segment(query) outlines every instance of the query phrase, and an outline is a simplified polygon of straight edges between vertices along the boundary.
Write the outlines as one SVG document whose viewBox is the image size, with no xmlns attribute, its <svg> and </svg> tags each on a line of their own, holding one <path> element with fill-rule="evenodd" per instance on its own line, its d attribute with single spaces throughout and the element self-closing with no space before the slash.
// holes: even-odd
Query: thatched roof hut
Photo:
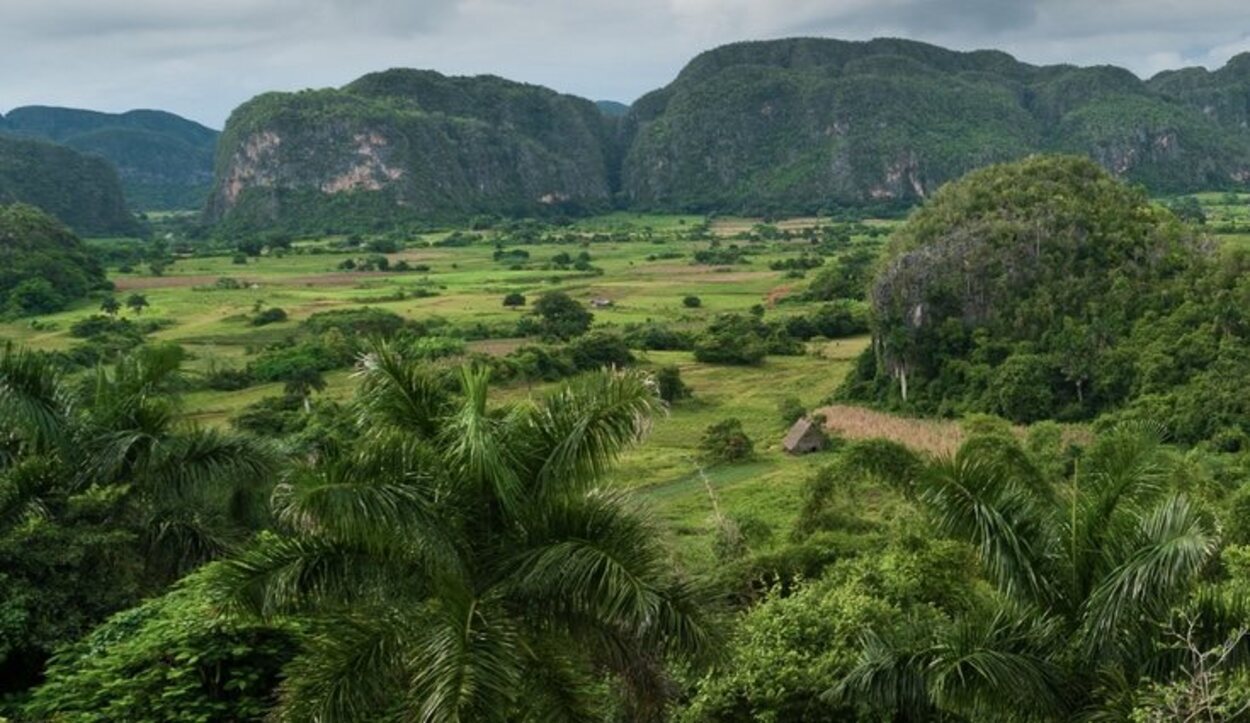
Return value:
<svg viewBox="0 0 1250 723">
<path fill-rule="evenodd" d="M 809 417 L 804 417 L 795 422 L 784 438 L 782 444 L 784 451 L 793 454 L 804 454 L 821 450 L 827 442 L 826 434 L 819 424 Z"/>
</svg>

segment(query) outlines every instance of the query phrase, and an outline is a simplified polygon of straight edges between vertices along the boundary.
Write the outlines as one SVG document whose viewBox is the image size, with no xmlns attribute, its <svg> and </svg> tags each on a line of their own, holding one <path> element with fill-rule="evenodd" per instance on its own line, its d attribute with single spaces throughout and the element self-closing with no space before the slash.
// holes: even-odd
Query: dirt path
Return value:
<svg viewBox="0 0 1250 723">
<path fill-rule="evenodd" d="M 256 284 L 262 286 L 336 286 L 353 285 L 367 279 L 394 276 L 387 272 L 369 272 L 347 271 L 313 274 L 260 278 L 233 277 L 245 286 Z M 114 283 L 118 291 L 172 288 L 187 288 L 199 286 L 213 286 L 221 276 L 211 275 L 182 275 L 178 276 L 127 277 L 114 279 Z"/>
<path fill-rule="evenodd" d="M 768 292 L 766 296 L 766 304 L 768 308 L 774 308 L 779 301 L 789 295 L 794 289 L 796 285 L 790 284 L 776 287 Z"/>
</svg>

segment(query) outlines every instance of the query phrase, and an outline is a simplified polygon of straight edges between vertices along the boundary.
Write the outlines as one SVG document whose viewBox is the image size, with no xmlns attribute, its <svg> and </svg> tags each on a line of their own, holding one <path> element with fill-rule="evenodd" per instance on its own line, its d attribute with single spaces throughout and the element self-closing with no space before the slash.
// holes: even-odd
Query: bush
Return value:
<svg viewBox="0 0 1250 723">
<path fill-rule="evenodd" d="M 205 376 L 205 383 L 208 388 L 219 391 L 235 391 L 247 388 L 253 384 L 255 380 L 247 369 L 225 367 L 211 369 Z"/>
<path fill-rule="evenodd" d="M 699 449 L 704 460 L 710 463 L 726 463 L 739 462 L 751 458 L 755 452 L 752 440 L 743 431 L 741 421 L 736 418 L 729 418 L 706 427 L 700 442 Z"/>
<path fill-rule="evenodd" d="M 431 360 L 459 356 L 465 352 L 465 342 L 461 338 L 438 336 L 426 336 L 418 338 L 412 343 L 410 350 L 415 357 L 422 359 Z"/>
<path fill-rule="evenodd" d="M 768 351 L 768 344 L 762 336 L 758 322 L 750 317 L 739 314 L 722 314 L 715 319 L 695 342 L 694 353 L 696 360 L 706 363 L 753 365 L 762 363 Z"/>
<path fill-rule="evenodd" d="M 504 297 L 503 302 L 503 307 L 518 307 L 526 305 L 526 300 L 525 296 L 517 292 L 511 292 Z"/>
<path fill-rule="evenodd" d="M 701 300 L 698 296 L 688 295 L 683 298 L 682 303 L 685 308 L 699 308 L 702 304 Z"/>
<path fill-rule="evenodd" d="M 338 330 L 347 337 L 376 336 L 384 338 L 392 337 L 409 324 L 404 318 L 390 311 L 369 307 L 361 307 L 321 312 L 314 314 L 302 322 L 302 326 L 316 334 L 322 334 L 332 329 Z"/>
<path fill-rule="evenodd" d="M 298 646 L 293 628 L 222 618 L 219 603 L 210 599 L 202 583 L 207 572 L 192 576 L 175 590 L 132 609 L 116 614 L 84 639 L 57 654 L 48 670 L 46 683 L 36 690 L 23 712 L 35 720 L 133 720 L 183 722 L 214 720 L 261 720 L 271 710 L 283 666 L 295 656 Z"/>
<path fill-rule="evenodd" d="M 692 396 L 692 391 L 684 382 L 681 377 L 679 368 L 675 366 L 665 366 L 658 369 L 655 376 L 660 398 L 671 404 L 679 400 Z"/>
<path fill-rule="evenodd" d="M 22 281 L 9 292 L 7 304 L 10 313 L 21 316 L 26 315 L 51 313 L 60 310 L 66 303 L 65 297 L 57 291 L 46 278 L 31 278 Z"/>
<path fill-rule="evenodd" d="M 287 320 L 287 314 L 284 309 L 276 307 L 270 307 L 259 312 L 251 318 L 250 324 L 254 326 L 262 326 L 270 324 L 283 322 Z"/>
<path fill-rule="evenodd" d="M 635 360 L 627 345 L 620 335 L 603 331 L 596 331 L 581 337 L 569 343 L 567 347 L 568 354 L 576 369 L 586 371 L 606 367 L 624 367 L 633 364 Z"/>
<path fill-rule="evenodd" d="M 589 329 L 594 315 L 565 293 L 560 291 L 544 293 L 533 306 L 534 313 L 540 318 L 543 332 L 547 336 L 562 339 L 569 339 L 585 333 Z"/>
</svg>

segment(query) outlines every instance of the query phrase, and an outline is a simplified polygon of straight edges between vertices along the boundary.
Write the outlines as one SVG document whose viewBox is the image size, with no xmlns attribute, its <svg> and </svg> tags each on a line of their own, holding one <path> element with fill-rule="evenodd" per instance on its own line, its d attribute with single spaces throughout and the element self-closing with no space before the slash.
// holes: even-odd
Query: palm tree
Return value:
<svg viewBox="0 0 1250 723">
<path fill-rule="evenodd" d="M 659 404 L 650 379 L 636 372 L 600 373 L 572 382 L 539 402 L 494 407 L 488 403 L 488 372 L 466 367 L 453 377 L 415 363 L 382 344 L 362 359 L 356 410 L 364 437 L 357 450 L 308 464 L 295 471 L 274 493 L 278 530 L 222 566 L 217 584 L 246 609 L 261 615 L 302 619 L 312 633 L 306 652 L 291 668 L 282 699 L 283 714 L 322 721 L 409 719 L 426 721 L 591 720 L 597 705 L 588 688 L 607 671 L 624 684 L 634 720 L 658 717 L 668 690 L 661 664 L 670 656 L 700 657 L 713 649 L 714 635 L 702 613 L 695 587 L 675 575 L 654 531 L 622 495 L 600 484 L 613 459 L 644 432 Z"/>
<path fill-rule="evenodd" d="M 322 391 L 328 386 L 320 370 L 312 366 L 301 366 L 290 373 L 284 381 L 284 393 L 289 397 L 299 398 L 306 414 L 312 410 L 310 400 L 313 393 Z"/>
<path fill-rule="evenodd" d="M 953 457 L 894 466 L 893 482 L 926 511 L 939 534 L 966 541 L 976 549 L 985 576 L 997 591 L 983 609 L 955 620 L 946 629 L 877 631 L 866 634 L 858 666 L 830 692 L 841 698 L 872 702 L 904 719 L 922 719 L 939 711 L 980 719 L 1059 720 L 1117 703 L 1144 677 L 1170 674 L 1166 655 L 1160 655 L 1160 629 L 1176 608 L 1190 603 L 1200 573 L 1218 550 L 1214 522 L 1174 484 L 1181 461 L 1149 428 L 1133 425 L 1105 434 L 1062 480 L 1048 479 L 1013 440 L 993 437 L 972 438 Z M 1208 615 L 1214 640 L 1228 630 L 1216 612 Z"/>
<path fill-rule="evenodd" d="M 176 393 L 183 353 L 178 346 L 142 346 L 110 368 L 101 367 L 81 388 L 74 388 L 47 356 L 9 346 L 0 355 L 0 431 L 6 440 L 4 457 L 0 462 L 0 528 L 50 504 L 63 504 L 72 496 L 90 489 L 108 489 L 123 523 L 141 533 L 146 561 L 157 580 L 168 581 L 207 559 L 221 555 L 258 525 L 259 506 L 276 465 L 276 455 L 266 446 L 248 438 L 193 426 L 182 421 Z"/>
</svg>

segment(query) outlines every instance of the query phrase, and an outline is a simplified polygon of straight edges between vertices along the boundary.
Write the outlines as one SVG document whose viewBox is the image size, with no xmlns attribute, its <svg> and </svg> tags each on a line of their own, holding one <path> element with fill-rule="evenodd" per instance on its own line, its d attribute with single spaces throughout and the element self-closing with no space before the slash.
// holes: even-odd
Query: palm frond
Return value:
<svg viewBox="0 0 1250 723">
<path fill-rule="evenodd" d="M 174 498 L 205 489 L 232 489 L 263 484 L 275 474 L 278 467 L 278 455 L 270 445 L 251 437 L 212 429 L 197 428 L 162 440 L 153 445 L 150 456 L 140 462 L 135 471 L 138 481 L 157 497 Z"/>
<path fill-rule="evenodd" d="M 0 474 L 0 533 L 18 524 L 32 515 L 41 515 L 44 511 L 44 496 L 53 491 L 58 485 L 66 482 L 66 471 L 51 457 L 32 456 L 23 459 Z"/>
<path fill-rule="evenodd" d="M 408 687 L 407 717 L 430 723 L 457 723 L 461 721 L 505 721 L 513 703 L 521 694 L 520 685 L 524 671 L 521 663 L 525 658 L 522 637 L 510 617 L 493 600 L 478 598 L 465 588 L 454 592 L 445 588 L 429 608 L 432 613 L 408 641 L 412 673 Z"/>
<path fill-rule="evenodd" d="M 973 719 L 984 719 L 1009 710 L 1017 710 L 1029 716 L 1060 716 L 1069 705 L 1065 691 L 1066 682 L 1058 665 L 1051 660 L 1061 639 L 1060 628 L 1055 619 L 1039 615 L 1020 606 L 1008 603 L 996 607 L 990 614 L 964 616 L 955 623 L 931 650 L 930 681 L 933 698 L 941 708 L 966 715 Z"/>
<path fill-rule="evenodd" d="M 1049 548 L 1054 538 L 1048 529 L 1047 508 L 1041 505 L 1030 491 L 1019 486 L 1009 472 L 992 457 L 983 456 L 974 448 L 960 450 L 954 457 L 935 461 L 919 480 L 920 497 L 932 514 L 939 532 L 970 542 L 977 548 L 980 560 L 990 578 L 1004 592 L 1044 605 L 1055 596 L 1054 582 L 1050 577 L 1047 560 L 1053 553 Z"/>
<path fill-rule="evenodd" d="M 17 348 L 10 341 L 0 353 L 0 429 L 6 434 L 17 435 L 41 449 L 67 444 L 71 431 L 72 417 L 75 407 L 75 397 L 59 371 L 47 357 L 30 350 Z"/>
<path fill-rule="evenodd" d="M 364 600 L 389 599 L 420 600 L 432 585 L 406 559 L 380 555 L 317 537 L 280 537 L 268 533 L 262 535 L 245 549 L 213 568 L 212 585 L 235 606 L 249 613 L 267 618 L 319 610 L 327 606 L 340 606 Z"/>
<path fill-rule="evenodd" d="M 447 414 L 450 401 L 447 379 L 442 371 L 416 360 L 405 358 L 399 350 L 384 342 L 373 342 L 359 360 L 356 376 L 361 380 L 357 398 L 358 421 L 362 429 L 371 431 L 386 427 L 396 427 L 429 439 L 437 434 L 443 416 Z"/>
<path fill-rule="evenodd" d="M 460 370 L 464 399 L 458 410 L 447 419 L 441 433 L 442 446 L 446 450 L 447 460 L 457 477 L 476 488 L 489 490 L 497 504 L 506 510 L 514 510 L 520 501 L 521 482 L 517 472 L 518 467 L 514 452 L 515 447 L 507 432 L 514 426 L 489 413 L 487 406 L 488 384 L 490 373 L 488 368 L 466 366 Z"/>
<path fill-rule="evenodd" d="M 344 610 L 332 618 L 311 623 L 304 652 L 289 665 L 287 679 L 281 690 L 280 714 L 283 719 L 334 722 L 398 720 L 409 673 L 409 640 L 421 622 L 394 609 L 366 609 Z"/>
<path fill-rule="evenodd" d="M 273 507 L 278 523 L 297 534 L 314 535 L 351 547 L 386 555 L 410 555 L 415 563 L 463 575 L 457 511 L 447 505 L 446 485 L 437 475 L 439 461 L 434 451 L 418 439 L 408 437 L 387 443 L 367 444 L 360 453 L 343 459 L 327 460 L 315 467 L 299 471 L 274 490 Z"/>
<path fill-rule="evenodd" d="M 527 456 L 534 461 L 528 465 L 533 471 L 525 476 L 537 484 L 536 494 L 545 494 L 557 489 L 576 492 L 599 480 L 621 452 L 641 439 L 649 428 L 651 419 L 662 407 L 654 382 L 650 377 L 636 370 L 594 372 L 567 384 L 549 396 L 528 416 Z"/>
<path fill-rule="evenodd" d="M 505 585 L 524 599 L 541 599 L 549 608 L 565 608 L 620 625 L 641 629 L 657 612 L 663 601 L 659 594 L 663 557 L 657 548 L 655 531 L 636 516 L 626 513 L 617 496 L 604 493 L 592 493 L 579 500 L 571 500 L 548 509 L 540 524 L 536 524 L 519 552 L 501 566 L 507 573 Z"/>
<path fill-rule="evenodd" d="M 1216 551 L 1218 541 L 1210 522 L 1183 496 L 1174 494 L 1140 517 L 1135 535 L 1127 542 L 1119 564 L 1093 589 L 1082 610 L 1082 634 L 1084 651 L 1091 655 L 1103 651 L 1115 643 L 1127 623 L 1137 623 L 1144 614 L 1157 619 L 1186 591 L 1201 569 Z"/>
</svg>

